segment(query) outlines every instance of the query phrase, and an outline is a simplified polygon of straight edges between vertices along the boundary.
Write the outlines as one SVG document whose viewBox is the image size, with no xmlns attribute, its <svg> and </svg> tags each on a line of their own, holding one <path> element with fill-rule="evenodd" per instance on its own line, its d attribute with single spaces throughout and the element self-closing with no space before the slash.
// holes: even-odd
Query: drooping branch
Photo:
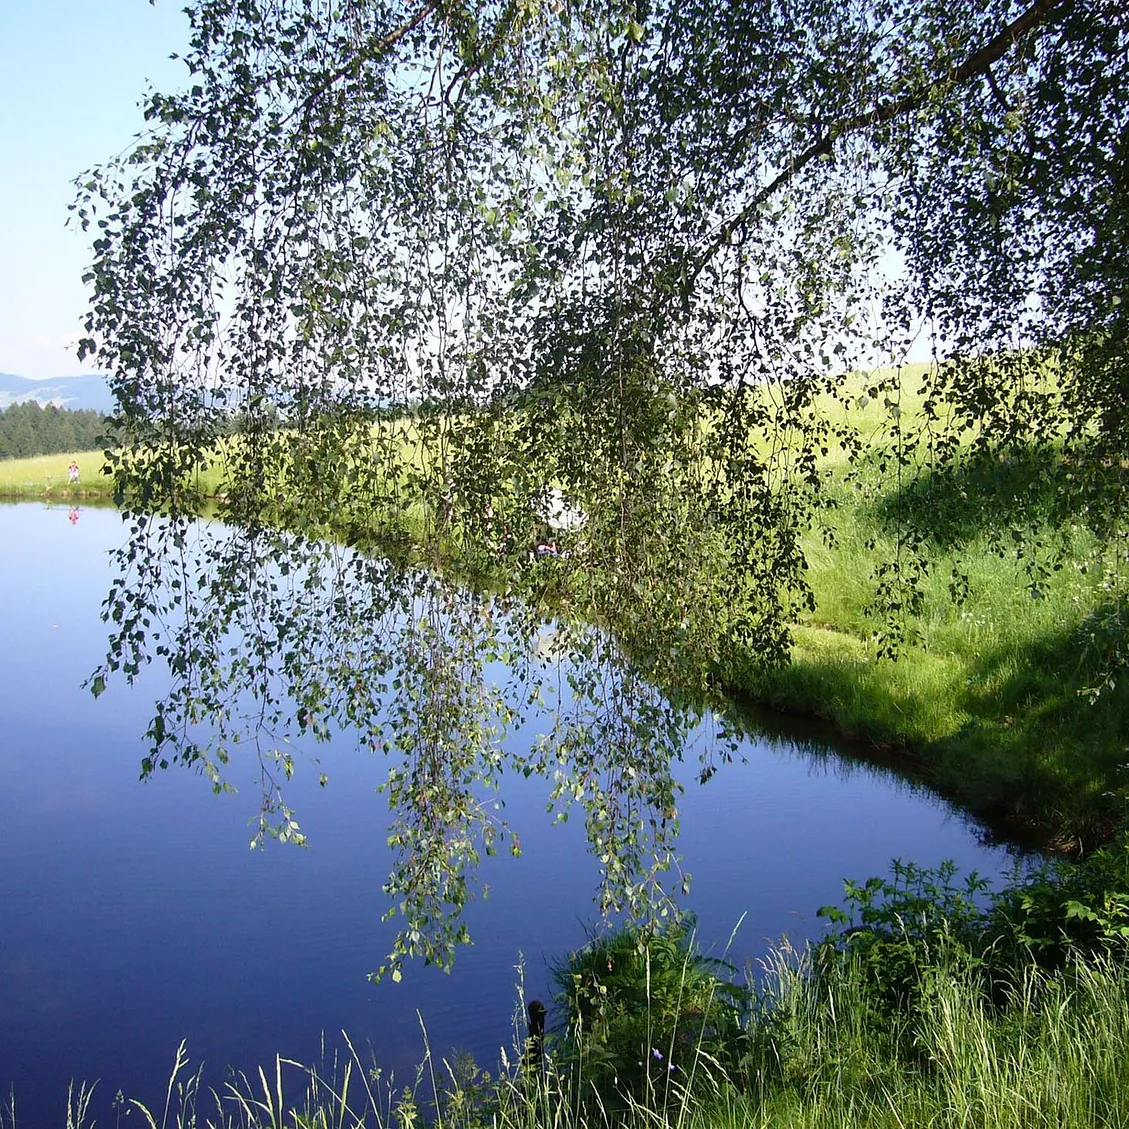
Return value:
<svg viewBox="0 0 1129 1129">
<path fill-rule="evenodd" d="M 836 142 L 847 136 L 876 128 L 920 108 L 940 89 L 955 86 L 975 76 L 990 74 L 990 68 L 1013 48 L 1023 36 L 1046 22 L 1057 10 L 1065 7 L 1069 0 L 1037 0 L 1033 5 L 951 72 L 938 76 L 901 97 L 889 99 L 870 111 L 844 118 L 830 124 L 819 139 L 791 160 L 775 178 L 760 189 L 738 213 L 721 225 L 701 261 L 702 265 L 754 215 L 765 202 L 789 184 L 808 165 L 819 158 L 832 155 Z"/>
</svg>

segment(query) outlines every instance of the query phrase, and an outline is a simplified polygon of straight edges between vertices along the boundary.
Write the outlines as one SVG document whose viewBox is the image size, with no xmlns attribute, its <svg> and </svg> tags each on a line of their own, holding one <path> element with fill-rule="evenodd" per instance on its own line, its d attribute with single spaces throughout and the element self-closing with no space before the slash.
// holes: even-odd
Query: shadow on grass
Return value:
<svg viewBox="0 0 1129 1129">
<path fill-rule="evenodd" d="M 1129 607 L 1108 604 L 1074 627 L 984 654 L 971 666 L 910 649 L 894 663 L 836 651 L 798 653 L 789 665 L 745 676 L 734 670 L 729 684 L 739 702 L 752 700 L 774 709 L 816 715 L 832 725 L 845 740 L 833 741 L 837 755 L 895 771 L 903 778 L 923 784 L 975 819 L 986 840 L 1067 853 L 1086 851 L 1109 838 L 1123 819 L 1129 757 Z M 758 714 L 751 714 L 750 728 L 763 724 Z"/>
<path fill-rule="evenodd" d="M 1030 824 L 1047 830 L 1050 845 L 1064 850 L 1087 851 L 1113 834 L 1125 813 L 1126 763 L 1129 759 L 1129 615 L 1123 604 L 1102 606 L 1075 627 L 1043 635 L 1024 644 L 987 653 L 971 670 L 960 702 L 969 719 L 955 734 L 936 742 L 930 751 L 938 783 L 943 791 L 967 790 L 975 795 L 977 810 L 990 820 Z"/>
<path fill-rule="evenodd" d="M 1090 524 L 1103 515 L 1112 515 L 1126 486 L 1126 468 L 1085 464 L 1065 459 L 1059 449 L 1047 445 L 1035 445 L 1003 451 L 976 451 L 963 454 L 956 463 L 930 468 L 921 468 L 899 488 L 884 494 L 869 510 L 886 530 L 911 529 L 943 548 L 957 548 L 982 535 L 1018 528 L 1055 527 L 1084 518 Z"/>
</svg>

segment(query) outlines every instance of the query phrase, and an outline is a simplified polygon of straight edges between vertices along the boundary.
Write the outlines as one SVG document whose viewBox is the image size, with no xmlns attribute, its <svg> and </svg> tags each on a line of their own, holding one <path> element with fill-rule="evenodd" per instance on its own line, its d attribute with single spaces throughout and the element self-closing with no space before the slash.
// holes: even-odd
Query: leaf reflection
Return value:
<svg viewBox="0 0 1129 1129">
<path fill-rule="evenodd" d="M 112 670 L 133 681 L 151 661 L 168 667 L 170 689 L 156 704 L 141 768 L 143 777 L 174 764 L 194 766 L 220 791 L 231 788 L 228 765 L 238 749 L 250 745 L 258 761 L 261 793 L 252 846 L 269 836 L 302 844 L 305 838 L 285 785 L 302 767 L 321 772 L 313 752 L 319 742 L 345 739 L 388 759 L 383 790 L 391 812 L 386 915 L 399 925 L 394 945 L 373 975 L 398 974 L 404 959 L 417 958 L 449 969 L 459 946 L 470 942 L 462 911 L 483 890 L 478 871 L 484 855 L 522 852 L 496 801 L 506 772 L 545 780 L 547 809 L 561 822 L 579 807 L 597 872 L 595 897 L 601 913 L 645 917 L 672 911 L 673 889 L 686 888 L 676 860 L 679 788 L 672 771 L 702 713 L 695 704 L 670 700 L 627 658 L 624 640 L 590 625 L 548 615 L 502 592 L 472 587 L 401 561 L 276 530 L 183 519 L 133 517 L 130 542 L 117 553 L 117 577 L 103 610 L 112 630 L 106 663 L 90 680 L 99 686 Z"/>
</svg>

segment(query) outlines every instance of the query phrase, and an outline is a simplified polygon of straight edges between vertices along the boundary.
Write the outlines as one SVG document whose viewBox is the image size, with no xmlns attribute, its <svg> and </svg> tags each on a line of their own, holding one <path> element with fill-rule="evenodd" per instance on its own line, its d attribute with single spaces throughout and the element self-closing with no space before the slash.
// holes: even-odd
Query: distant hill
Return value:
<svg viewBox="0 0 1129 1129">
<path fill-rule="evenodd" d="M 35 401 L 42 406 L 53 404 L 58 407 L 74 410 L 89 409 L 108 414 L 114 410 L 114 401 L 105 377 L 98 375 L 88 375 L 36 380 L 0 373 L 0 410 L 16 403 Z"/>
</svg>

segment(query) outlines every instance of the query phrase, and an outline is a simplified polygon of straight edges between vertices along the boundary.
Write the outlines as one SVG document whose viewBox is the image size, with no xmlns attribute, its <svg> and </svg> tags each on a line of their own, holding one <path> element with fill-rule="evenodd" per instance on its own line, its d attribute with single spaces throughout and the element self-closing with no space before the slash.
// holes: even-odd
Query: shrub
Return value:
<svg viewBox="0 0 1129 1129">
<path fill-rule="evenodd" d="M 593 1100 L 609 1110 L 640 1102 L 654 1109 L 718 1086 L 740 1062 L 749 997 L 748 989 L 735 981 L 736 971 L 728 962 L 703 955 L 696 943 L 692 919 L 684 919 L 652 932 L 631 924 L 605 936 L 595 937 L 552 971 L 568 1019 L 561 1041 L 561 1065 L 582 1089 L 581 1100 Z"/>
<path fill-rule="evenodd" d="M 1017 965 L 1031 959 L 1044 968 L 1057 969 L 1073 958 L 1110 955 L 1116 958 L 1129 954 L 1129 835 L 1124 833 L 1077 863 L 1052 862 L 1035 871 L 997 896 L 989 929 L 1003 958 Z"/>
<path fill-rule="evenodd" d="M 831 905 L 820 907 L 818 914 L 840 928 L 823 941 L 821 966 L 830 968 L 839 955 L 858 965 L 864 980 L 873 988 L 878 1004 L 892 1010 L 913 1006 L 936 969 L 949 966 L 953 960 L 973 967 L 982 961 L 984 934 L 988 913 L 984 896 L 989 885 L 973 871 L 960 881 L 953 861 L 944 861 L 936 870 L 894 860 L 892 881 L 874 877 L 861 884 L 850 881 L 845 882 L 845 908 Z"/>
</svg>

